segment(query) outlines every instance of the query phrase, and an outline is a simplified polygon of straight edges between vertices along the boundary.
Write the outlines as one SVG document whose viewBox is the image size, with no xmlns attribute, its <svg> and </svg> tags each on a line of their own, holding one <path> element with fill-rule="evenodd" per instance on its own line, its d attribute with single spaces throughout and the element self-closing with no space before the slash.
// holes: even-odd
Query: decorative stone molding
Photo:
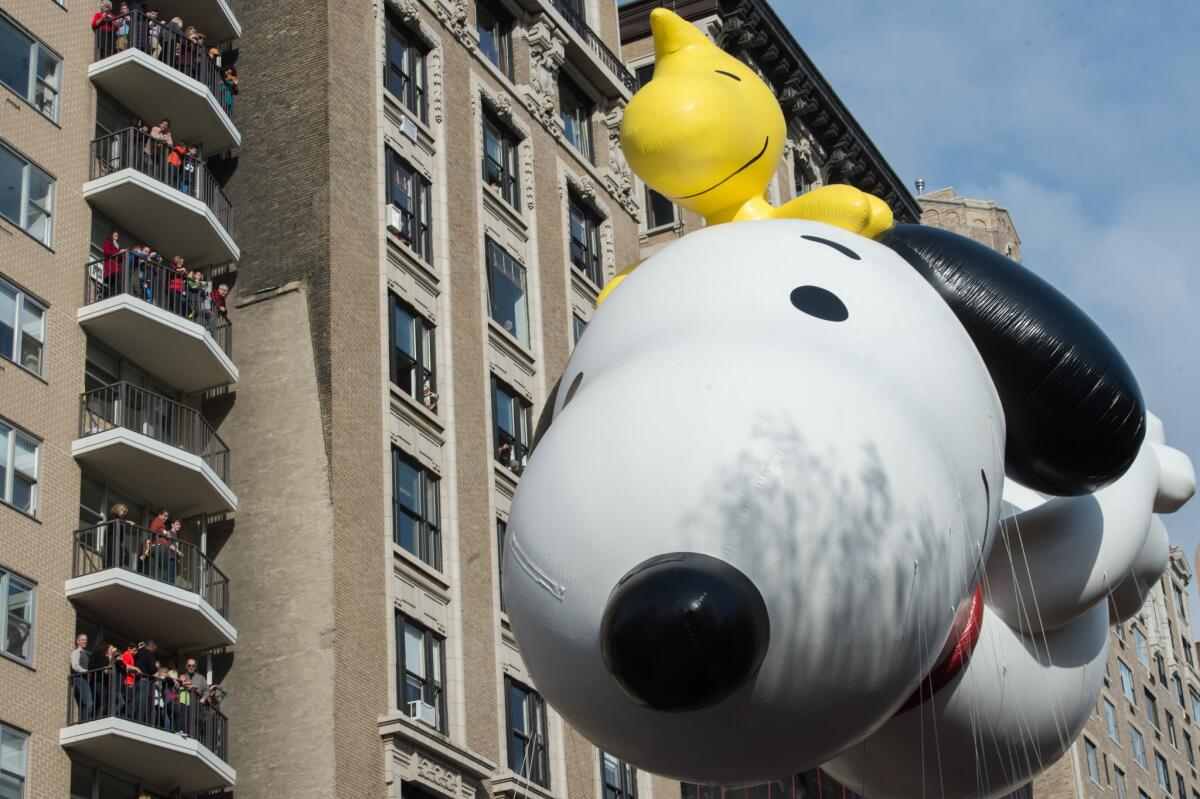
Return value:
<svg viewBox="0 0 1200 799">
<path fill-rule="evenodd" d="M 441 124 L 443 120 L 443 77 L 444 73 L 443 66 L 443 49 L 439 45 L 429 50 L 426 56 L 427 64 L 427 78 L 429 85 L 428 93 L 431 117 L 436 124 Z"/>
<path fill-rule="evenodd" d="M 521 173 L 521 189 L 527 209 L 531 211 L 535 208 L 535 186 L 536 178 L 534 164 L 534 154 L 531 136 L 526 135 L 522 140 L 519 146 L 519 154 Z"/>
<path fill-rule="evenodd" d="M 632 172 L 621 147 L 620 132 L 624 109 L 618 104 L 605 115 L 604 124 L 608 137 L 610 161 L 608 172 L 605 176 L 612 194 L 627 212 L 637 216 L 639 204 L 634 194 L 634 182 Z"/>
<path fill-rule="evenodd" d="M 526 103 L 530 110 L 541 123 L 557 135 L 562 134 L 558 111 L 558 71 L 565 60 L 565 41 L 559 32 L 552 27 L 544 15 L 526 30 L 526 37 L 530 50 L 530 84 L 527 90 Z"/>
<path fill-rule="evenodd" d="M 420 19 L 420 15 L 419 6 L 416 0 L 385 0 L 385 5 L 386 9 L 397 15 L 400 20 L 406 24 L 411 25 L 416 25 Z"/>
<path fill-rule="evenodd" d="M 467 0 L 433 0 L 433 9 L 435 14 L 444 27 L 454 35 L 467 49 L 472 50 L 476 49 L 478 44 L 469 22 Z"/>
</svg>

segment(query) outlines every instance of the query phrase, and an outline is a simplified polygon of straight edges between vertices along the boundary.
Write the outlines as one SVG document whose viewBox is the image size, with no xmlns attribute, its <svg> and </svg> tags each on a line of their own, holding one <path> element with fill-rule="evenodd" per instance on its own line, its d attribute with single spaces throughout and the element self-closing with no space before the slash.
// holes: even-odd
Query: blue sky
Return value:
<svg viewBox="0 0 1200 799">
<path fill-rule="evenodd" d="M 1200 211 L 1200 3 L 1163 0 L 1151 4 L 1011 1 L 1000 3 L 909 2 L 902 4 L 848 0 L 818 4 L 774 0 L 775 9 L 907 185 L 922 176 L 929 190 L 952 185 L 966 196 L 995 200 L 1009 209 L 1021 238 L 1025 264 L 1061 289 L 1098 321 L 1125 354 L 1139 380 L 1149 407 L 1164 420 L 1168 441 L 1200 463 L 1200 364 L 1200 281 L 1196 277 Z M 1200 497 L 1178 514 L 1164 518 L 1172 539 L 1193 559 L 1200 537 Z M 1194 581 L 1192 607 L 1200 607 Z"/>
</svg>

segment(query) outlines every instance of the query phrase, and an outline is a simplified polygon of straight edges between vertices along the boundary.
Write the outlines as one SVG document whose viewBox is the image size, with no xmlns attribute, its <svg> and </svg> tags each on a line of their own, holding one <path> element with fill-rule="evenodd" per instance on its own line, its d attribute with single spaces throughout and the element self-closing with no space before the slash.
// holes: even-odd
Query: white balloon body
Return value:
<svg viewBox="0 0 1200 799">
<path fill-rule="evenodd" d="M 553 421 L 531 457 L 512 505 L 503 565 L 504 596 L 518 644 L 536 687 L 568 721 L 604 750 L 650 772 L 698 782 L 761 782 L 817 764 L 852 745 L 886 722 L 935 663 L 959 605 L 979 581 L 999 518 L 1005 432 L 1001 407 L 983 362 L 961 325 L 932 288 L 890 249 L 817 222 L 774 220 L 714 226 L 689 235 L 652 255 L 603 303 L 570 358 L 555 400 Z M 746 574 L 763 596 L 770 619 L 770 644 L 758 672 L 730 696 L 704 709 L 664 713 L 636 704 L 610 678 L 600 653 L 599 630 L 607 599 L 624 574 L 650 556 L 691 551 L 721 559 Z M 849 315 L 843 322 L 818 318 L 793 306 L 792 291 L 812 285 L 836 295 Z"/>
</svg>

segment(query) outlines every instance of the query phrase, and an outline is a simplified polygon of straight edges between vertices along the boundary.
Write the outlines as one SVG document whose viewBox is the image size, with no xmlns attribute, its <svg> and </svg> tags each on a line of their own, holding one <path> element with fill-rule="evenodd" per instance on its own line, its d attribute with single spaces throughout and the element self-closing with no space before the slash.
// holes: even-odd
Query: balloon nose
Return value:
<svg viewBox="0 0 1200 799">
<path fill-rule="evenodd" d="M 662 711 L 686 711 L 710 706 L 729 696 L 753 676 L 763 661 L 769 642 L 769 619 L 765 602 L 755 585 L 740 571 L 722 560 L 698 553 L 673 553 L 647 559 L 625 575 L 609 597 L 601 624 L 601 653 L 608 671 L 623 691 L 637 703 Z"/>
</svg>

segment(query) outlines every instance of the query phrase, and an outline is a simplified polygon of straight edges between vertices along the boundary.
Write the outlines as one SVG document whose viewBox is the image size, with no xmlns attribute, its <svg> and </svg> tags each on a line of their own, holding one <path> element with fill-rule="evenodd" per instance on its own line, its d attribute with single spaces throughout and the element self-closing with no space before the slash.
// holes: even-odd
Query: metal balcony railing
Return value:
<svg viewBox="0 0 1200 799">
<path fill-rule="evenodd" d="M 192 281 L 191 272 L 205 270 L 179 270 L 174 265 L 148 259 L 138 251 L 123 250 L 115 254 L 89 262 L 85 268 L 84 306 L 118 295 L 129 295 L 183 318 L 191 320 L 203 327 L 227 355 L 232 355 L 232 325 L 229 319 L 217 311 L 210 294 L 209 281 Z"/>
<path fill-rule="evenodd" d="M 68 675 L 68 699 L 67 726 L 108 718 L 124 720 L 172 733 L 183 733 L 200 743 L 224 761 L 228 761 L 228 722 L 225 716 L 216 708 L 208 695 L 182 686 L 179 682 L 169 677 L 161 679 L 129 672 L 120 663 L 78 674 Z"/>
<path fill-rule="evenodd" d="M 153 532 L 118 518 L 75 531 L 72 561 L 72 577 L 80 577 L 110 569 L 120 569 L 137 573 L 156 581 L 196 593 L 224 618 L 229 619 L 229 579 L 195 546 L 166 532 Z"/>
<path fill-rule="evenodd" d="M 224 229 L 233 236 L 233 208 L 219 184 L 211 174 L 203 160 L 176 152 L 172 158 L 172 148 L 148 134 L 131 127 L 93 140 L 91 148 L 90 180 L 131 168 L 204 203 L 213 213 Z"/>
<path fill-rule="evenodd" d="M 94 58 L 98 61 L 126 50 L 139 50 L 205 86 L 229 119 L 233 119 L 233 88 L 226 81 L 224 70 L 209 53 L 213 46 L 205 43 L 196 43 L 164 19 L 152 19 L 140 11 L 133 11 L 100 21 L 95 30 L 95 43 Z"/>
<path fill-rule="evenodd" d="M 636 79 L 625 67 L 621 61 L 604 43 L 590 26 L 571 0 L 551 0 L 554 7 L 585 41 L 596 56 L 625 86 L 632 93 L 638 89 Z"/>
<path fill-rule="evenodd" d="M 224 483 L 229 484 L 230 460 L 229 449 L 201 414 L 195 409 L 126 382 L 120 382 L 82 393 L 80 405 L 80 436 L 85 437 L 116 428 L 129 429 L 200 457 Z"/>
</svg>

